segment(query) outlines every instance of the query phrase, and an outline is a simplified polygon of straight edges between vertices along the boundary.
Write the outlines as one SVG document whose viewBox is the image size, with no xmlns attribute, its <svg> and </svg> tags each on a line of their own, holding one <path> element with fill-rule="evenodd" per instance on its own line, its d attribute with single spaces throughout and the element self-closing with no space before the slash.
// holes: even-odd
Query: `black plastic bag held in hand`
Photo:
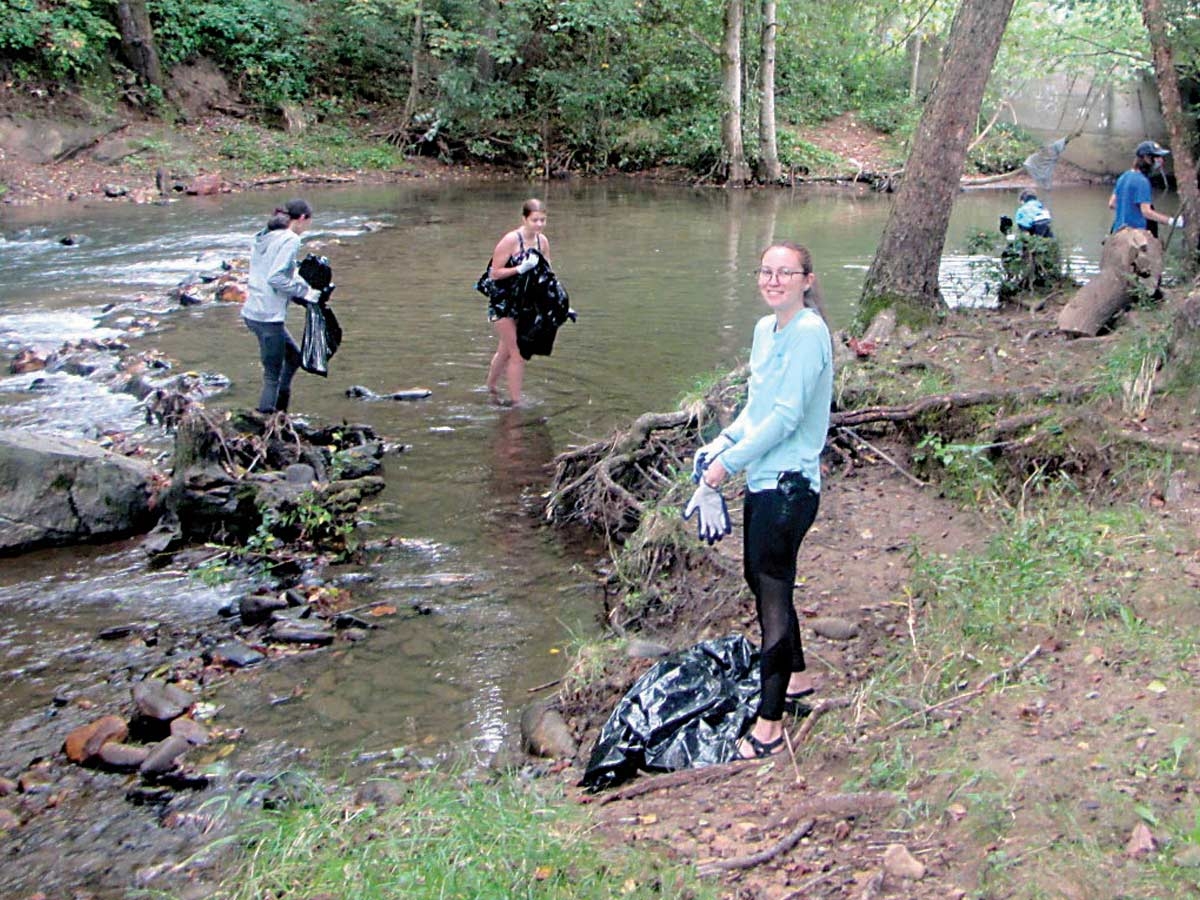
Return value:
<svg viewBox="0 0 1200 900">
<path fill-rule="evenodd" d="M 759 690 L 759 651 L 741 634 L 703 642 L 668 656 L 645 673 L 624 695 L 603 727 L 593 749 L 581 785 L 593 791 L 611 787 L 633 776 L 639 770 L 666 772 L 727 762 L 737 757 L 737 742 L 754 718 Z"/>
<path fill-rule="evenodd" d="M 305 308 L 305 327 L 301 345 L 301 367 L 307 372 L 325 377 L 328 373 L 328 362 L 337 350 L 342 340 L 342 330 L 336 316 L 327 304 L 335 287 L 332 281 L 332 269 L 326 257 L 309 254 L 299 264 L 298 273 L 313 288 L 321 292 L 318 302 L 300 301 Z"/>
<path fill-rule="evenodd" d="M 328 375 L 328 362 L 337 350 L 342 340 L 342 329 L 333 311 L 324 302 L 306 303 L 306 319 L 304 332 L 301 344 L 301 367 L 307 372 L 325 377 Z"/>
</svg>

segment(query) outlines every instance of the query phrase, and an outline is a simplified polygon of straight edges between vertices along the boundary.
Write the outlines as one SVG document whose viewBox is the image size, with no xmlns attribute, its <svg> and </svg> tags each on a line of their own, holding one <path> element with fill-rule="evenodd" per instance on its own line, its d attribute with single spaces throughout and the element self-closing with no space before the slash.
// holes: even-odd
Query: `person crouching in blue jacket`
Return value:
<svg viewBox="0 0 1200 900">
<path fill-rule="evenodd" d="M 1019 198 L 1020 204 L 1015 213 L 1015 222 L 1020 232 L 1053 239 L 1051 224 L 1052 217 L 1050 212 L 1039 199 L 1033 190 L 1027 189 L 1022 191 Z"/>
</svg>

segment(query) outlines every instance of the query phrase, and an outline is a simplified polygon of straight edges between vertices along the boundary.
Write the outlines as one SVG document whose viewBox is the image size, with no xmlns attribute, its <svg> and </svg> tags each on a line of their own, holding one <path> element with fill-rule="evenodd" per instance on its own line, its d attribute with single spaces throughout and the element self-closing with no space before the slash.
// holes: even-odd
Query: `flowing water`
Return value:
<svg viewBox="0 0 1200 900">
<path fill-rule="evenodd" d="M 327 379 L 298 375 L 292 411 L 323 421 L 363 421 L 408 450 L 386 461 L 387 488 L 373 517 L 372 538 L 399 536 L 398 546 L 355 571 L 371 577 L 352 588 L 360 602 L 389 598 L 399 613 L 351 649 L 301 655 L 237 675 L 213 692 L 219 721 L 247 729 L 237 754 L 253 759 L 307 751 L 339 767 L 365 755 L 465 753 L 483 760 L 514 742 L 519 709 L 565 669 L 571 639 L 596 634 L 601 600 L 595 550 L 566 542 L 524 512 L 546 484 L 546 465 L 557 452 L 603 435 L 643 412 L 669 410 L 699 378 L 744 361 L 754 321 L 764 312 L 751 275 L 760 249 L 772 238 L 796 238 L 811 248 L 834 326 L 847 325 L 889 207 L 888 197 L 850 190 L 723 192 L 623 182 L 477 185 L 431 183 L 304 190 L 317 213 L 304 244 L 330 257 L 337 286 L 333 299 L 346 336 Z M 159 207 L 99 202 L 0 212 L 0 348 L 52 347 L 81 336 L 121 335 L 141 297 L 158 298 L 185 277 L 247 253 L 250 236 L 290 191 L 187 200 Z M 244 582 L 208 587 L 181 572 L 151 572 L 133 543 L 33 553 L 0 561 L 0 725 L 39 715 L 63 684 L 79 686 L 114 664 L 92 639 L 104 627 L 138 620 L 220 630 L 215 612 L 247 588 Z M 483 297 L 471 289 L 498 237 L 519 223 L 520 202 L 531 194 L 547 199 L 553 261 L 580 316 L 560 330 L 553 357 L 534 359 L 526 373 L 527 410 L 489 406 L 482 386 L 494 342 Z M 107 429 L 148 434 L 134 400 L 95 389 L 85 378 L 39 373 L 0 378 L 0 424 L 93 437 Z M 165 328 L 134 345 L 160 348 L 183 369 L 224 373 L 233 383 L 212 405 L 252 406 L 260 383 L 255 343 L 232 306 L 174 310 Z M 1055 229 L 1077 273 L 1093 270 L 1108 217 L 1102 187 L 1054 192 Z M 947 289 L 971 288 L 971 268 L 955 252 L 968 232 L 990 229 L 1016 206 L 1013 190 L 961 194 L 954 209 L 945 265 Z M 354 383 L 381 393 L 421 386 L 434 392 L 421 403 L 363 402 L 343 394 Z M 58 242 L 66 233 L 84 236 L 76 247 Z"/>
</svg>

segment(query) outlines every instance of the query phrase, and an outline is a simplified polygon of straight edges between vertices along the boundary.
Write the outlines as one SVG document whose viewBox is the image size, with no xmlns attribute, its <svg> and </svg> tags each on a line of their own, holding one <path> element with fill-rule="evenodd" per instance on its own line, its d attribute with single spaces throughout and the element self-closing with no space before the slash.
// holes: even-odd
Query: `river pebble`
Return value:
<svg viewBox="0 0 1200 900">
<path fill-rule="evenodd" d="M 265 659 L 265 655 L 259 651 L 239 641 L 227 641 L 216 646 L 207 654 L 210 662 L 217 664 L 223 664 L 238 668 L 242 668 L 254 665 L 261 662 Z"/>
<path fill-rule="evenodd" d="M 832 640 L 847 641 L 857 637 L 859 630 L 858 624 L 845 619 L 834 617 L 819 617 L 811 620 L 808 624 L 816 634 Z"/>
<path fill-rule="evenodd" d="M 150 748 L 148 756 L 138 769 L 144 775 L 158 775 L 169 771 L 175 767 L 178 760 L 191 746 L 188 740 L 180 735 L 172 735 Z"/>
<path fill-rule="evenodd" d="M 194 701 L 192 694 L 174 685 L 155 679 L 148 679 L 134 685 L 132 692 L 134 702 L 140 714 L 148 718 L 165 722 L 180 716 Z"/>
<path fill-rule="evenodd" d="M 115 741 L 110 741 L 101 747 L 98 754 L 98 758 L 104 766 L 121 771 L 130 771 L 139 769 L 151 752 L 148 747 L 130 745 Z"/>
</svg>

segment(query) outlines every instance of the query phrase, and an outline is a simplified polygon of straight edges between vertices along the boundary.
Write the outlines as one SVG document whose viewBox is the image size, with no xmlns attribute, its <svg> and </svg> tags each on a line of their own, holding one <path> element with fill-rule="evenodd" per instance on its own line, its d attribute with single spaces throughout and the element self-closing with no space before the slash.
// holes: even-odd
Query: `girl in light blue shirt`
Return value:
<svg viewBox="0 0 1200 900">
<path fill-rule="evenodd" d="M 745 471 L 747 487 L 744 506 L 744 576 L 754 596 L 762 637 L 760 703 L 755 723 L 738 746 L 736 756 L 747 759 L 770 756 L 783 748 L 782 716 L 788 701 L 806 693 L 805 664 L 793 597 L 798 548 L 816 516 L 819 503 L 821 454 L 829 425 L 832 397 L 833 369 L 830 333 L 821 314 L 820 292 L 808 249 L 793 243 L 780 241 L 764 251 L 757 274 L 759 293 L 773 312 L 756 323 L 751 354 L 747 404 L 738 416 L 714 441 L 698 450 L 696 468 L 707 487 L 716 489 L 730 475 Z"/>
</svg>

